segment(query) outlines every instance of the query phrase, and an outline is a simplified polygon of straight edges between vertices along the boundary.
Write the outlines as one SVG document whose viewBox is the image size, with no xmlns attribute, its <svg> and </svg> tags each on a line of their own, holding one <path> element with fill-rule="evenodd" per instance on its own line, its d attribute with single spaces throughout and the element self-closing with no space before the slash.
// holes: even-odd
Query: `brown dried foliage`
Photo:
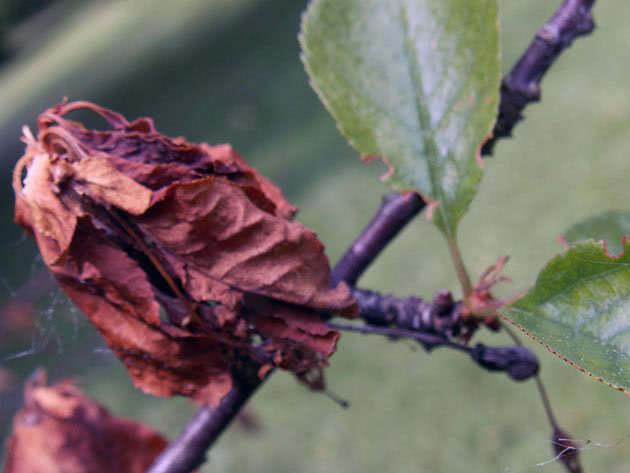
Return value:
<svg viewBox="0 0 630 473">
<path fill-rule="evenodd" d="M 25 385 L 24 406 L 14 417 L 12 434 L 7 443 L 4 473 L 107 473 L 114 472 L 141 473 L 149 467 L 168 442 L 162 435 L 143 425 L 131 420 L 111 416 L 104 407 L 89 398 L 68 379 L 49 387 L 45 386 L 45 374 L 41 370 Z"/>
<path fill-rule="evenodd" d="M 332 311 L 355 317 L 357 308 L 345 284 L 329 288 L 329 263 L 315 233 L 290 220 L 297 210 L 282 197 L 281 191 L 253 169 L 228 145 L 189 144 L 182 138 L 169 138 L 157 132 L 151 119 L 141 118 L 130 123 L 121 115 L 87 102 L 62 103 L 39 115 L 37 139 L 25 128 L 26 152 L 15 167 L 13 184 L 16 196 L 15 221 L 35 236 L 44 260 L 67 294 L 98 328 L 113 351 L 124 362 L 138 388 L 157 395 L 183 394 L 199 401 L 216 405 L 232 386 L 234 370 L 242 363 L 257 363 L 264 367 L 279 366 L 299 374 L 321 370 L 335 349 L 339 334 L 321 322 L 318 311 Z M 101 115 L 114 129 L 96 132 L 63 117 L 76 109 L 89 109 Z"/>
</svg>

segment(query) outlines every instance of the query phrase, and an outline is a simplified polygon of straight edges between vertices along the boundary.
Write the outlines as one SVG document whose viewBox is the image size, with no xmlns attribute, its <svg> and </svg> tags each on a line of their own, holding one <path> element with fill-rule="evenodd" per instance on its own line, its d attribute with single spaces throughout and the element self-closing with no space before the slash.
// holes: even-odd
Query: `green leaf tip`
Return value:
<svg viewBox="0 0 630 473">
<path fill-rule="evenodd" d="M 399 191 L 413 190 L 420 193 L 428 203 L 435 202 L 434 221 L 449 238 L 454 238 L 457 223 L 466 212 L 477 190 L 482 172 L 478 155 L 481 144 L 491 132 L 499 105 L 500 56 L 497 0 L 312 0 L 303 16 L 299 38 L 302 49 L 302 58 L 312 86 L 335 120 L 340 131 L 362 156 L 382 156 L 394 171 L 386 178 L 389 185 Z"/>
<path fill-rule="evenodd" d="M 576 368 L 613 388 L 630 394 L 630 238 L 623 237 L 623 253 L 613 256 L 608 253 L 605 243 L 592 241 L 578 243 L 552 259 L 539 274 L 535 286 L 522 298 L 513 304 L 501 309 L 502 315 L 553 353 Z"/>
</svg>

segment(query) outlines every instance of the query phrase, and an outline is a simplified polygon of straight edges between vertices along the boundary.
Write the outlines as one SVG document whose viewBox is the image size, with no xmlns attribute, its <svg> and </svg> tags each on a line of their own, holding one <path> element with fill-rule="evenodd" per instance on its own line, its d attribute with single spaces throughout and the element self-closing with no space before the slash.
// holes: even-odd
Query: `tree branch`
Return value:
<svg viewBox="0 0 630 473">
<path fill-rule="evenodd" d="M 256 367 L 252 364 L 247 371 L 235 376 L 235 385 L 221 401 L 218 407 L 202 406 L 184 428 L 176 440 L 167 447 L 149 469 L 145 473 L 189 473 L 197 468 L 206 461 L 206 453 L 208 449 L 231 422 L 252 395 L 263 382 L 258 376 Z"/>
<path fill-rule="evenodd" d="M 523 118 L 521 113 L 527 104 L 540 99 L 540 83 L 545 73 L 563 50 L 577 37 L 591 32 L 594 26 L 590 10 L 595 0 L 565 0 L 563 4 L 537 34 L 525 53 L 502 82 L 499 116 L 493 132 L 494 136 L 482 146 L 482 155 L 491 155 L 496 140 L 509 136 L 516 123 Z M 180 435 L 161 455 L 146 473 L 177 473 L 191 471 L 205 461 L 205 452 L 233 419 L 244 404 L 262 383 L 255 372 L 242 378 L 217 408 L 202 407 Z M 411 193 L 404 195 L 394 193 L 386 195 L 377 213 L 331 272 L 331 283 L 335 285 L 343 280 L 353 286 L 371 263 L 408 222 L 423 209 L 426 204 L 417 194 Z M 403 308 L 422 304 L 416 298 L 407 298 L 405 303 L 393 298 L 378 300 L 372 292 L 372 304 Z M 375 306 L 365 305 L 364 318 L 371 324 L 377 323 Z M 447 328 L 453 324 L 452 317 L 434 317 L 430 319 L 439 326 L 440 334 L 444 329 L 444 320 Z M 418 315 L 427 313 L 425 307 L 407 320 L 412 325 L 418 321 Z M 414 310 L 400 310 L 399 314 L 413 314 Z M 488 357 L 478 351 L 477 357 L 481 360 Z M 381 324 L 388 324 L 387 320 L 382 320 Z M 385 310 L 382 314 L 392 314 Z M 492 361 L 485 360 L 490 366 Z"/>
<path fill-rule="evenodd" d="M 523 381 L 537 374 L 539 369 L 539 362 L 531 350 L 520 345 L 504 347 L 494 347 L 481 344 L 471 347 L 453 341 L 451 337 L 458 335 L 467 329 L 466 320 L 461 313 L 463 306 L 461 302 L 455 302 L 449 292 L 444 290 L 436 293 L 431 303 L 414 296 L 400 299 L 390 295 L 385 295 L 372 291 L 354 288 L 353 293 L 360 307 L 360 316 L 368 324 L 363 326 L 347 324 L 329 323 L 332 328 L 370 334 L 377 334 L 395 338 L 411 338 L 416 340 L 428 351 L 441 346 L 467 352 L 474 362 L 484 369 L 491 371 L 504 371 L 514 380 Z"/>
<path fill-rule="evenodd" d="M 445 337 L 433 333 L 421 331 L 406 329 L 386 327 L 378 327 L 367 325 L 348 324 L 332 322 L 328 322 L 328 326 L 343 331 L 349 331 L 364 334 L 376 334 L 385 336 L 396 339 L 403 338 L 408 338 L 416 340 L 426 348 L 431 349 L 442 346 L 444 346 L 465 352 L 470 353 L 473 349 L 469 346 L 454 342 Z"/>
<path fill-rule="evenodd" d="M 336 286 L 339 282 L 344 281 L 350 286 L 354 286 L 359 278 L 376 257 L 395 237 L 426 205 L 423 199 L 415 193 L 409 193 L 402 195 L 394 192 L 384 196 L 381 205 L 376 214 L 335 266 L 331 273 L 331 285 Z"/>
<path fill-rule="evenodd" d="M 512 136 L 512 131 L 515 125 L 523 118 L 522 111 L 530 103 L 539 101 L 541 96 L 540 84 L 544 75 L 562 52 L 569 47 L 575 38 L 591 33 L 595 26 L 591 12 L 595 0 L 565 0 L 559 8 L 542 28 L 538 31 L 528 48 L 511 70 L 502 81 L 499 115 L 493 131 L 493 137 L 483 144 L 481 152 L 482 156 L 492 155 L 495 143 L 499 139 Z"/>
<path fill-rule="evenodd" d="M 338 330 L 358 332 L 364 334 L 376 334 L 394 338 L 411 338 L 422 344 L 425 348 L 432 349 L 443 346 L 469 354 L 472 360 L 481 367 L 489 371 L 504 371 L 513 379 L 517 381 L 524 381 L 536 375 L 539 369 L 538 360 L 530 350 L 520 345 L 501 347 L 495 347 L 478 344 L 474 347 L 455 342 L 445 337 L 433 333 L 406 329 L 335 323 L 329 322 L 329 326 Z"/>
<path fill-rule="evenodd" d="M 450 292 L 445 290 L 437 292 L 434 297 L 432 303 L 425 302 L 420 297 L 412 296 L 401 299 L 391 295 L 383 295 L 375 291 L 353 288 L 352 292 L 360 308 L 360 317 L 369 324 L 377 326 L 393 326 L 400 328 L 428 332 L 432 332 L 441 336 L 458 336 L 463 328 L 461 312 L 462 303 L 454 301 Z"/>
</svg>

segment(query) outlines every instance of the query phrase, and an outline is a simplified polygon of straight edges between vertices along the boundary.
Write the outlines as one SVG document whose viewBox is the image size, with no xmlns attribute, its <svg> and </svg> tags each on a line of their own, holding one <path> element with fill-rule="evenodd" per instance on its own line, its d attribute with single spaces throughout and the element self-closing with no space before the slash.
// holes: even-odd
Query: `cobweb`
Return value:
<svg viewBox="0 0 630 473">
<path fill-rule="evenodd" d="M 566 439 L 560 438 L 555 444 L 562 449 L 555 457 L 542 462 L 536 463 L 536 466 L 541 467 L 548 465 L 552 463 L 561 461 L 562 457 L 573 452 L 581 452 L 595 448 L 611 448 L 620 447 L 625 442 L 628 437 L 628 434 L 618 441 L 613 443 L 604 443 L 595 441 L 588 439 L 579 440 L 571 439 Z"/>
<path fill-rule="evenodd" d="M 56 288 L 51 277 L 47 273 L 39 255 L 33 258 L 28 274 L 27 280 L 21 285 L 17 287 L 10 283 L 8 275 L 0 274 L 0 283 L 6 295 L 0 307 L 2 332 L 2 353 L 0 359 L 3 364 L 9 361 L 34 355 L 46 351 L 53 345 L 58 354 L 63 353 L 63 342 L 62 337 L 55 324 L 56 314 L 61 311 L 63 296 L 60 290 Z M 75 326 L 74 337 L 78 331 L 76 314 L 72 314 L 72 319 Z M 10 350 L 17 345 L 23 348 L 16 352 Z"/>
<path fill-rule="evenodd" d="M 10 282 L 8 275 L 0 273 L 0 287 L 4 293 L 0 305 L 0 367 L 4 367 L 12 361 L 45 354 L 49 360 L 54 361 L 55 357 L 61 357 L 69 351 L 73 351 L 85 341 L 85 337 L 94 338 L 94 330 L 76 306 L 71 302 L 60 288 L 42 261 L 41 257 L 38 253 L 32 259 L 26 280 L 18 285 Z M 92 348 L 97 353 L 108 353 L 104 345 Z"/>
<path fill-rule="evenodd" d="M 39 254 L 33 254 L 33 242 L 26 236 L 3 248 L 5 264 L 0 266 L 0 441 L 11 425 L 10 418 L 22 402 L 22 390 L 25 379 L 39 367 L 46 368 L 51 380 L 79 376 L 115 363 L 116 359 L 95 329 L 76 306 L 70 302 L 44 264 Z M 19 261 L 28 260 L 26 267 L 14 264 L 11 260 Z"/>
</svg>

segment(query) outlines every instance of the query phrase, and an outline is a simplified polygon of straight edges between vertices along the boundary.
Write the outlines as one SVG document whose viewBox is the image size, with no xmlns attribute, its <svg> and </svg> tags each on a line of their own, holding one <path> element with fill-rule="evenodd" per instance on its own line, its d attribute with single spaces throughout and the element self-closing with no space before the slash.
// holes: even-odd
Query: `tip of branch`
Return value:
<svg viewBox="0 0 630 473">
<path fill-rule="evenodd" d="M 350 406 L 350 402 L 342 398 L 339 395 L 327 389 L 322 392 L 326 395 L 326 396 L 332 400 L 342 408 L 347 410 Z"/>
</svg>

